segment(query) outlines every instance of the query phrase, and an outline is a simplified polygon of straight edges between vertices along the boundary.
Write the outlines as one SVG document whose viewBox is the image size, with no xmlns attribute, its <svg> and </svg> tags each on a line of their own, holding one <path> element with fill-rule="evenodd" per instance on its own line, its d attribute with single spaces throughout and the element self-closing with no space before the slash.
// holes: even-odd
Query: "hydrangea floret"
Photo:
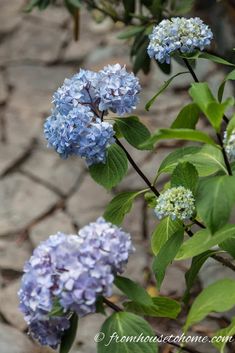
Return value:
<svg viewBox="0 0 235 353">
<path fill-rule="evenodd" d="M 229 159 L 231 162 L 235 160 L 235 129 L 228 135 L 227 131 L 225 131 L 224 136 L 224 142 L 225 150 Z"/>
<path fill-rule="evenodd" d="M 175 18 L 167 19 L 162 21 L 155 27 L 150 35 L 150 42 L 148 48 L 148 53 L 150 58 L 154 58 L 161 63 L 165 63 L 169 64 L 171 60 L 171 56 L 178 50 L 182 53 L 192 53 L 199 49 L 201 51 L 202 51 L 209 46 L 213 38 L 212 32 L 208 25 L 205 24 L 201 19 L 197 17 L 188 19 L 183 17 L 173 17 Z"/>
<path fill-rule="evenodd" d="M 135 77 L 133 73 L 128 73 L 125 67 L 118 64 L 114 65 L 108 65 L 98 72 L 82 69 L 70 79 L 66 79 L 61 87 L 54 93 L 53 98 L 54 108 L 51 115 L 47 119 L 44 125 L 44 135 L 48 142 L 48 146 L 55 149 L 63 159 L 71 155 L 78 155 L 86 160 L 88 166 L 99 163 L 106 163 L 107 148 L 115 142 L 113 128 L 111 124 L 103 121 L 103 117 L 110 111 L 122 115 L 129 113 L 135 108 L 139 98 L 140 87 L 139 80 Z"/>
<path fill-rule="evenodd" d="M 183 187 L 182 185 L 178 187 L 173 187 L 167 190 L 159 196 L 157 200 L 157 204 L 155 208 L 155 213 L 158 218 L 161 219 L 168 216 L 173 220 L 179 219 L 184 221 L 190 219 L 193 215 L 195 211 L 195 200 L 192 191 Z"/>
<path fill-rule="evenodd" d="M 35 249 L 29 261 L 25 264 L 21 287 L 19 291 L 20 306 L 29 327 L 29 331 L 33 337 L 39 341 L 41 345 L 46 345 L 56 348 L 60 343 L 64 330 L 69 329 L 69 318 L 74 311 L 80 317 L 96 312 L 96 301 L 99 296 L 111 296 L 114 278 L 117 273 L 123 272 L 129 256 L 134 251 L 130 235 L 111 223 L 106 222 L 103 218 L 98 218 L 96 222 L 91 223 L 80 230 L 78 235 L 68 235 L 60 233 L 51 236 Z M 55 305 L 60 308 L 60 314 L 54 313 Z"/>
</svg>

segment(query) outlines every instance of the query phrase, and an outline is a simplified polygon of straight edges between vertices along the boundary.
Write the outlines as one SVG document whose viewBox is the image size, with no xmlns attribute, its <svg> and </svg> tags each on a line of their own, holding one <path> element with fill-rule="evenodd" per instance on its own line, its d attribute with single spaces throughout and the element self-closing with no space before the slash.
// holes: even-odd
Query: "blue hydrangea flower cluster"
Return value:
<svg viewBox="0 0 235 353">
<path fill-rule="evenodd" d="M 105 163 L 107 148 L 115 142 L 113 126 L 107 122 L 103 122 L 103 117 L 109 110 L 120 115 L 131 112 L 135 107 L 138 102 L 138 95 L 140 91 L 140 87 L 138 79 L 133 74 L 126 71 L 126 68 L 117 64 L 115 65 L 109 65 L 97 73 L 89 70 L 81 70 L 70 79 L 66 79 L 61 87 L 54 93 L 53 98 L 54 108 L 50 117 L 48 117 L 44 125 L 44 134 L 48 142 L 48 146 L 53 148 L 59 153 L 62 158 L 66 158 L 71 155 L 78 155 L 86 160 L 88 165 L 99 163 Z"/>
<path fill-rule="evenodd" d="M 193 215 L 195 211 L 195 200 L 193 196 L 192 191 L 181 186 L 177 187 L 173 187 L 169 189 L 160 195 L 157 200 L 157 204 L 155 208 L 155 213 L 159 220 L 168 216 L 173 220 L 179 219 L 184 221 L 190 219 Z"/>
<path fill-rule="evenodd" d="M 235 130 L 233 130 L 228 137 L 227 131 L 225 131 L 224 136 L 224 142 L 225 150 L 227 154 L 230 161 L 231 162 L 235 160 Z"/>
<path fill-rule="evenodd" d="M 178 50 L 182 53 L 193 53 L 198 49 L 202 51 L 209 46 L 213 38 L 213 34 L 210 28 L 198 17 L 194 18 L 183 18 L 175 17 L 175 18 L 164 20 L 159 23 L 156 27 L 154 27 L 153 31 L 150 35 L 150 42 L 148 48 L 148 53 L 150 58 L 154 58 L 161 63 L 170 63 L 172 55 Z"/>
<path fill-rule="evenodd" d="M 91 223 L 80 230 L 78 235 L 67 235 L 60 233 L 51 236 L 37 247 L 29 261 L 25 264 L 21 287 L 19 294 L 21 309 L 29 326 L 29 331 L 33 337 L 39 341 L 41 345 L 46 345 L 56 348 L 60 343 L 64 330 L 69 329 L 69 317 L 73 311 L 81 317 L 96 311 L 96 301 L 99 296 L 110 296 L 112 292 L 112 286 L 115 274 L 123 272 L 129 256 L 134 250 L 131 240 L 130 235 L 111 223 L 106 222 L 102 217 Z M 55 311 L 55 302 L 60 309 L 60 316 Z"/>
<path fill-rule="evenodd" d="M 127 73 L 126 68 L 121 66 L 119 63 L 115 65 L 109 65 L 99 72 L 99 76 L 98 95 L 100 99 L 99 106 L 99 111 L 105 111 L 109 110 L 122 116 L 123 115 L 130 112 L 135 108 L 139 101 L 140 84 L 138 80 L 133 73 Z"/>
</svg>

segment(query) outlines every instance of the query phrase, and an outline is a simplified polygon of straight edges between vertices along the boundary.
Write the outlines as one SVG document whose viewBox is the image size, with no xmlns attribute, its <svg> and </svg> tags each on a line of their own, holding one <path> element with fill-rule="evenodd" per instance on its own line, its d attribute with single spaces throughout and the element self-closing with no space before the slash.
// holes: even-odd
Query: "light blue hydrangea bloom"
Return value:
<svg viewBox="0 0 235 353">
<path fill-rule="evenodd" d="M 85 159 L 88 165 L 106 162 L 107 148 L 115 142 L 114 137 L 115 133 L 111 124 L 107 122 L 103 122 L 103 117 L 109 110 L 120 115 L 130 112 L 134 109 L 138 101 L 138 96 L 140 89 L 139 81 L 132 73 L 128 73 L 125 68 L 117 64 L 115 65 L 109 65 L 97 73 L 89 70 L 81 70 L 71 78 L 65 80 L 63 84 L 53 95 L 53 102 L 55 107 L 51 115 L 46 121 L 44 125 L 44 133 L 48 142 L 48 146 L 53 148 L 59 153 L 62 158 L 66 158 L 71 155 L 78 155 Z"/>
<path fill-rule="evenodd" d="M 202 51 L 209 46 L 213 38 L 212 30 L 198 17 L 194 18 L 183 18 L 175 17 L 175 18 L 164 20 L 159 23 L 156 27 L 154 27 L 153 31 L 150 35 L 150 42 L 147 50 L 150 58 L 154 58 L 161 63 L 170 63 L 172 55 L 178 50 L 182 53 L 192 53 L 198 49 Z"/>
<path fill-rule="evenodd" d="M 123 67 L 119 64 L 114 65 L 109 65 L 99 72 L 99 81 L 97 89 L 99 98 L 100 99 L 99 108 L 100 111 L 105 111 L 110 110 L 115 113 L 122 116 L 123 115 L 130 112 L 135 108 L 139 101 L 140 86 L 138 78 L 132 73 L 128 73 L 124 65 Z"/>
<path fill-rule="evenodd" d="M 56 348 L 60 343 L 63 332 L 69 327 L 69 315 L 75 311 L 80 317 L 95 312 L 97 296 L 111 296 L 114 276 L 123 271 L 129 256 L 134 250 L 131 241 L 130 235 L 111 223 L 106 222 L 102 217 L 81 229 L 78 235 L 67 235 L 60 233 L 51 236 L 37 247 L 29 261 L 25 264 L 19 296 L 20 300 L 20 309 L 24 313 L 31 335 L 43 345 L 47 345 Z M 55 303 L 61 308 L 60 316 L 52 313 Z"/>
<path fill-rule="evenodd" d="M 111 124 L 102 121 L 94 116 L 89 107 L 79 104 L 76 108 L 72 108 L 67 115 L 62 114 L 56 110 L 53 111 L 51 116 L 46 120 L 44 127 L 44 135 L 48 142 L 48 146 L 55 149 L 59 153 L 62 158 L 66 158 L 70 155 L 77 155 L 85 159 L 88 165 L 99 163 L 105 163 L 106 159 L 106 151 L 107 147 L 114 143 L 114 131 Z"/>
<path fill-rule="evenodd" d="M 225 150 L 227 154 L 229 159 L 231 162 L 235 160 L 235 130 L 234 130 L 228 135 L 226 130 L 224 133 L 224 141 Z"/>
<path fill-rule="evenodd" d="M 157 200 L 157 204 L 155 208 L 155 213 L 158 218 L 161 219 L 168 216 L 173 220 L 177 219 L 184 220 L 190 219 L 193 215 L 195 211 L 195 200 L 193 196 L 192 191 L 181 186 L 177 187 L 173 187 L 167 190 L 159 196 Z"/>
</svg>

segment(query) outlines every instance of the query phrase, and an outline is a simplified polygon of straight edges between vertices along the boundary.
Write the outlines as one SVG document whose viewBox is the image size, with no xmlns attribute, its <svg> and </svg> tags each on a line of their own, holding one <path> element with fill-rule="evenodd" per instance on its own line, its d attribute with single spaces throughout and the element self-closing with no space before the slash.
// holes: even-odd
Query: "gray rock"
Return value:
<svg viewBox="0 0 235 353">
<path fill-rule="evenodd" d="M 95 352 L 97 351 L 96 346 L 96 344 L 94 340 L 95 335 L 101 331 L 101 327 L 103 322 L 105 321 L 105 317 L 99 314 L 92 314 L 92 315 L 81 318 L 77 335 L 77 338 L 73 347 L 71 351 L 71 353 L 88 353 Z"/>
<path fill-rule="evenodd" d="M 13 36 L 3 43 L 4 52 L 1 56 L 1 61 L 14 60 L 24 60 L 26 59 L 40 61 L 49 63 L 55 61 L 58 57 L 61 47 L 65 39 L 66 34 L 63 29 L 57 28 L 54 26 L 48 26 L 45 22 L 43 25 L 34 20 L 34 22 L 28 21 L 24 21 L 21 25 L 17 33 L 17 36 Z"/>
<path fill-rule="evenodd" d="M 52 95 L 57 88 L 62 85 L 65 78 L 71 76 L 73 72 L 71 68 L 62 66 L 48 67 L 29 65 L 22 65 L 16 66 L 9 67 L 7 71 L 9 78 L 9 82 L 14 89 L 9 104 L 10 108 L 15 111 L 17 115 L 24 116 L 32 122 L 43 114 L 48 114 L 52 107 L 51 101 L 52 99 Z"/>
<path fill-rule="evenodd" d="M 20 13 L 25 3 L 24 0 L 15 1 L 1 0 L 0 24 L 0 33 L 2 34 L 6 34 L 10 32 L 16 28 L 19 24 L 21 22 L 21 18 Z"/>
<path fill-rule="evenodd" d="M 49 235 L 55 234 L 59 231 L 63 232 L 67 234 L 74 234 L 75 230 L 72 224 L 71 220 L 63 211 L 59 210 L 58 210 L 50 216 L 46 218 L 45 218 L 34 226 L 32 228 L 30 231 L 30 238 L 32 242 L 35 247 L 39 245 L 39 243 L 45 240 L 49 237 Z"/>
<path fill-rule="evenodd" d="M 19 246 L 17 245 L 16 241 L 10 240 L 5 240 L 1 239 L 0 242 L 0 269 L 9 270 L 13 270 L 21 272 L 23 268 L 24 264 L 29 258 L 31 254 L 31 249 L 28 244 L 29 243 L 25 242 Z"/>
<path fill-rule="evenodd" d="M 20 332 L 16 329 L 4 324 L 0 323 L 0 353 L 9 353 L 9 351 L 12 353 L 40 353 L 40 349 L 31 342 L 26 335 Z"/>
<path fill-rule="evenodd" d="M 12 175 L 2 181 L 0 185 L 0 197 L 2 201 L 0 205 L 0 235 L 11 233 L 15 233 L 20 230 L 26 227 L 34 220 L 41 216 L 50 210 L 53 205 L 58 201 L 58 197 L 52 192 L 41 185 L 17 173 L 17 174 Z"/>
<path fill-rule="evenodd" d="M 90 176 L 87 176 L 82 182 L 82 183 L 76 192 L 72 196 L 69 200 L 67 205 L 68 207 L 68 211 L 73 218 L 74 221 L 81 227 L 92 221 L 95 221 L 97 217 L 102 216 L 103 213 L 106 206 L 112 197 L 103 187 L 97 184 L 92 180 Z"/>
<path fill-rule="evenodd" d="M 23 331 L 26 329 L 27 325 L 24 319 L 22 314 L 19 309 L 19 301 L 17 293 L 20 287 L 20 283 L 19 281 L 15 281 L 5 288 L 1 290 L 0 295 L 0 312 L 9 323 L 21 331 Z"/>
<path fill-rule="evenodd" d="M 77 157 L 75 158 L 70 158 L 66 160 L 62 160 L 57 153 L 53 150 L 46 148 L 46 139 L 45 142 L 45 147 L 41 149 L 36 149 L 33 154 L 25 164 L 23 165 L 22 170 L 44 181 L 49 185 L 57 189 L 64 194 L 67 194 L 75 185 L 82 172 L 85 167 L 85 165 L 83 161 Z"/>
<path fill-rule="evenodd" d="M 4 78 L 3 74 L 0 71 L 0 104 L 6 103 L 5 102 L 6 100 L 8 95 L 7 86 L 7 85 Z"/>
</svg>

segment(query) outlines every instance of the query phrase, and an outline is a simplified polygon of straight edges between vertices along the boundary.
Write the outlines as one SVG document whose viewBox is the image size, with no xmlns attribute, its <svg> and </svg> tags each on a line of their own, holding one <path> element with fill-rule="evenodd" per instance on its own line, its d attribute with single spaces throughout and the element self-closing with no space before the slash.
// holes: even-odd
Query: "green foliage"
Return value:
<svg viewBox="0 0 235 353">
<path fill-rule="evenodd" d="M 182 128 L 191 129 L 195 129 L 197 123 L 199 118 L 199 114 L 200 112 L 196 104 L 192 103 L 191 103 L 182 108 L 182 109 L 179 113 L 174 122 L 172 123 L 171 128 L 177 128 L 175 129 Z"/>
<path fill-rule="evenodd" d="M 129 299 L 138 303 L 145 305 L 150 306 L 153 304 L 150 296 L 146 291 L 145 289 L 140 286 L 140 285 L 125 277 L 117 276 L 116 277 L 114 283 L 124 294 L 126 294 Z"/>
<path fill-rule="evenodd" d="M 199 216 L 213 233 L 215 232 L 228 222 L 231 212 L 235 202 L 235 177 L 227 176 L 218 176 L 205 179 L 200 181 L 196 200 L 196 205 Z"/>
<path fill-rule="evenodd" d="M 226 83 L 230 80 L 234 81 L 235 79 L 235 70 L 232 70 L 225 78 L 224 80 L 220 86 L 218 90 L 218 98 L 219 102 L 221 102 L 223 98 L 224 91 Z"/>
<path fill-rule="evenodd" d="M 182 229 L 182 223 L 179 219 L 174 221 L 169 217 L 165 217 L 167 218 L 162 219 L 158 225 L 156 227 L 152 235 L 151 240 L 151 247 L 154 254 L 157 255 L 160 250 L 165 243 L 166 243 L 169 238 L 179 230 Z"/>
<path fill-rule="evenodd" d="M 195 300 L 189 312 L 186 323 L 184 329 L 186 331 L 194 324 L 204 319 L 209 313 L 214 312 L 223 312 L 228 310 L 232 308 L 235 304 L 235 280 L 225 279 L 216 282 L 212 284 L 201 292 Z"/>
<path fill-rule="evenodd" d="M 220 244 L 220 248 L 226 251 L 235 259 L 235 236 L 231 237 L 231 238 L 226 240 Z"/>
<path fill-rule="evenodd" d="M 172 173 L 172 172 L 179 162 L 184 162 L 188 161 L 195 166 L 198 172 L 199 176 L 207 176 L 215 173 L 220 170 L 227 174 L 227 170 L 225 166 L 222 153 L 220 149 L 210 145 L 205 145 L 201 147 L 194 146 L 178 148 L 167 156 L 162 162 L 158 171 L 158 175 L 161 175 L 163 173 Z"/>
<path fill-rule="evenodd" d="M 146 126 L 140 122 L 138 117 L 134 116 L 130 116 L 132 117 L 122 118 L 116 118 L 115 121 L 116 126 L 117 125 L 118 129 L 128 142 L 133 146 L 138 149 L 141 149 L 140 145 L 144 143 L 150 136 L 150 133 Z"/>
<path fill-rule="evenodd" d="M 105 335 L 105 339 L 98 343 L 98 353 L 134 353 L 157 353 L 158 351 L 157 344 L 153 342 L 146 343 L 144 342 L 134 342 L 130 340 L 127 340 L 123 342 L 117 342 L 115 339 L 110 342 L 110 337 L 116 332 L 120 339 L 124 336 L 138 336 L 142 333 L 143 337 L 150 336 L 154 336 L 154 333 L 149 324 L 142 318 L 132 313 L 126 312 L 119 312 L 111 315 L 105 322 L 102 326 L 101 330 Z"/>
<path fill-rule="evenodd" d="M 194 101 L 205 115 L 218 133 L 220 131 L 221 123 L 226 110 L 235 103 L 232 98 L 228 98 L 225 102 L 221 103 L 217 102 L 212 93 L 207 83 L 194 83 L 189 91 L 190 94 Z"/>
<path fill-rule="evenodd" d="M 173 261 L 183 241 L 184 232 L 182 228 L 181 230 L 176 231 L 164 244 L 161 248 L 154 260 L 153 265 L 153 271 L 155 275 L 157 282 L 157 286 L 159 290 L 160 288 L 164 278 L 166 269 L 169 264 Z"/>
<path fill-rule="evenodd" d="M 134 199 L 145 191 L 146 190 L 141 190 L 143 191 L 133 192 L 124 192 L 114 197 L 107 207 L 104 214 L 104 217 L 106 220 L 118 225 L 121 224 L 126 214 L 131 210 L 133 203 Z"/>
<path fill-rule="evenodd" d="M 153 134 L 141 147 L 144 148 L 150 148 L 154 144 L 162 140 L 167 139 L 172 139 L 187 140 L 200 142 L 209 144 L 214 145 L 216 145 L 215 141 L 209 136 L 205 133 L 197 130 L 189 129 L 157 129 Z"/>
<path fill-rule="evenodd" d="M 185 277 L 187 289 L 184 295 L 184 300 L 186 303 L 189 299 L 189 297 L 190 291 L 194 283 L 199 272 L 203 265 L 209 257 L 217 253 L 217 251 L 213 250 L 208 250 L 203 253 L 198 255 L 198 256 L 193 257 L 190 269 L 186 272 Z"/>
<path fill-rule="evenodd" d="M 224 353 L 225 351 L 225 347 L 228 342 L 227 340 L 231 339 L 231 337 L 235 335 L 235 318 L 232 318 L 231 324 L 225 328 L 220 330 L 215 333 L 214 338 L 215 336 L 218 338 L 222 338 L 225 340 L 213 340 L 212 344 L 221 352 L 219 353 Z"/>
<path fill-rule="evenodd" d="M 181 310 L 181 308 L 180 304 L 176 301 L 172 299 L 165 297 L 160 296 L 156 297 L 152 297 L 152 304 L 150 305 L 146 305 L 136 302 L 132 301 L 124 303 L 124 306 L 126 310 L 142 316 L 159 317 L 165 317 L 173 319 L 176 319 Z"/>
<path fill-rule="evenodd" d="M 194 165 L 188 162 L 182 162 L 184 163 L 179 163 L 173 171 L 171 178 L 171 186 L 174 187 L 182 186 L 192 191 L 193 194 L 195 194 L 197 189 L 198 181 L 199 178 L 198 173 Z"/>
<path fill-rule="evenodd" d="M 90 173 L 92 177 L 95 181 L 103 186 L 108 189 L 110 189 L 115 186 L 120 182 L 127 172 L 128 166 L 127 158 L 125 152 L 117 144 L 113 144 L 108 148 L 107 153 L 107 157 L 105 165 L 103 163 L 92 165 L 89 169 Z"/>
<path fill-rule="evenodd" d="M 188 71 L 184 72 L 181 72 L 176 74 L 166 81 L 160 88 L 157 92 L 148 102 L 145 107 L 146 110 L 149 111 L 151 107 L 158 97 L 159 96 L 163 93 L 175 78 L 183 74 L 188 74 Z"/>
<path fill-rule="evenodd" d="M 76 337 L 77 330 L 78 324 L 78 317 L 76 313 L 73 313 L 70 319 L 70 328 L 64 332 L 61 342 L 59 353 L 68 353 L 70 350 L 73 344 Z"/>
<path fill-rule="evenodd" d="M 189 239 L 184 242 L 180 248 L 178 253 L 176 257 L 177 260 L 182 260 L 194 257 L 212 248 L 217 245 L 219 245 L 228 239 L 234 236 L 235 229 L 235 225 L 227 224 L 213 235 L 206 229 L 201 230 L 197 232 Z"/>
</svg>

